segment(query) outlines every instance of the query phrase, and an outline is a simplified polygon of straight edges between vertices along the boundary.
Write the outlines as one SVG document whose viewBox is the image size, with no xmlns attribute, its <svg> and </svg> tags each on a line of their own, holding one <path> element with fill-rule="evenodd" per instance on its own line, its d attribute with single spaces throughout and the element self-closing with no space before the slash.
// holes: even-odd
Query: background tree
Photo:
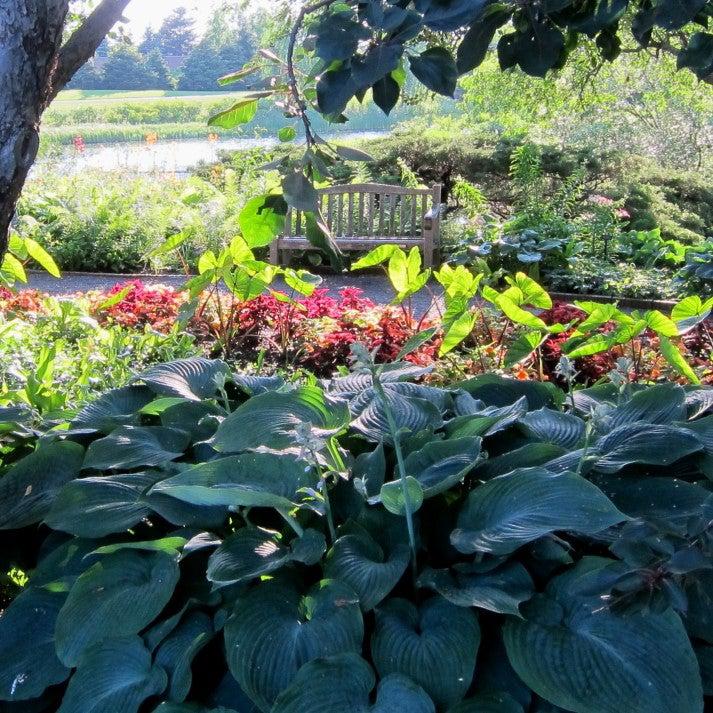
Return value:
<svg viewBox="0 0 713 713">
<path fill-rule="evenodd" d="M 163 22 L 157 33 L 157 42 L 152 43 L 158 46 L 149 46 L 148 50 L 158 48 L 163 56 L 186 56 L 196 43 L 196 35 L 194 23 L 186 8 L 178 7 Z"/>
<path fill-rule="evenodd" d="M 147 88 L 155 89 L 170 90 L 175 88 L 175 82 L 172 76 L 169 68 L 159 50 L 154 50 L 145 57 L 145 65 L 148 75 L 148 79 L 151 86 Z"/>
<path fill-rule="evenodd" d="M 151 85 L 153 77 L 147 66 L 146 60 L 136 47 L 124 44 L 117 44 L 112 49 L 104 69 L 103 88 L 114 90 L 135 90 L 144 89 Z"/>
<path fill-rule="evenodd" d="M 4 0 L 0 6 L 0 257 L 6 252 L 10 224 L 20 194 L 39 149 L 39 128 L 42 114 L 55 96 L 94 54 L 97 48 L 121 16 L 130 0 L 102 0 L 88 17 L 81 19 L 70 13 L 70 0 Z"/>
</svg>

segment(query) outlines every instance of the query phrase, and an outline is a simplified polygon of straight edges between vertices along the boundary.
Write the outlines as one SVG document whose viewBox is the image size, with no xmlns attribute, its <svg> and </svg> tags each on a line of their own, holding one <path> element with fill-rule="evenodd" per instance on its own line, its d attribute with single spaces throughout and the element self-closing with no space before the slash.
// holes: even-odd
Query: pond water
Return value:
<svg viewBox="0 0 713 713">
<path fill-rule="evenodd" d="M 88 144 L 81 152 L 74 147 L 67 149 L 62 157 L 38 163 L 37 167 L 40 172 L 44 166 L 62 170 L 71 173 L 89 170 L 126 171 L 137 173 L 170 173 L 183 174 L 203 162 L 214 162 L 218 160 L 220 151 L 233 150 L 243 150 L 260 147 L 270 147 L 278 142 L 273 138 L 240 138 L 226 140 L 210 141 L 206 139 L 192 140 L 163 140 L 153 144 L 143 143 L 119 143 L 103 145 Z M 332 138 L 337 142 L 345 142 L 356 139 L 369 139 L 385 135 L 380 132 L 361 132 L 349 134 L 344 133 Z"/>
</svg>

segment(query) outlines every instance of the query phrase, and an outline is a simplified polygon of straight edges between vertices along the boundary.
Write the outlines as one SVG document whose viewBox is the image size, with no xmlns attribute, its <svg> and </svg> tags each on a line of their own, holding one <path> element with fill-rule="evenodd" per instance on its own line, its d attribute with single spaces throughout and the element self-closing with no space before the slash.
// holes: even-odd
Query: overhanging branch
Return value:
<svg viewBox="0 0 713 713">
<path fill-rule="evenodd" d="M 52 77 L 51 85 L 47 99 L 47 103 L 51 102 L 62 89 L 67 85 L 74 75 L 94 54 L 111 29 L 121 17 L 123 12 L 131 0 L 103 0 L 71 36 L 61 49 L 59 53 L 57 65 Z"/>
</svg>

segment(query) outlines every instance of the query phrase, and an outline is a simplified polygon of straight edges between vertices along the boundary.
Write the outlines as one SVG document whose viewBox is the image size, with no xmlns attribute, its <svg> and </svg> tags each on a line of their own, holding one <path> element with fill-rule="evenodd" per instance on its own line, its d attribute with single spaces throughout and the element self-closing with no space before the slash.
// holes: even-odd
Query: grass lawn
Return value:
<svg viewBox="0 0 713 713">
<path fill-rule="evenodd" d="M 59 93 L 53 104 L 58 104 L 65 109 L 75 105 L 82 106 L 101 104 L 109 102 L 136 102 L 179 99 L 189 99 L 197 101 L 214 101 L 223 97 L 230 96 L 228 92 L 218 91 L 202 92 L 160 90 L 123 91 L 105 90 L 65 90 Z"/>
</svg>

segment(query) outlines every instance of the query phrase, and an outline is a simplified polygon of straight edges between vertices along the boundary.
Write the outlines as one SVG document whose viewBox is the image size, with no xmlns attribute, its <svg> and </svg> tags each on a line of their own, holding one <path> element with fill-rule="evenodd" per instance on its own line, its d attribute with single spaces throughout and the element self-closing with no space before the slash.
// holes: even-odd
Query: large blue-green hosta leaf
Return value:
<svg viewBox="0 0 713 713">
<path fill-rule="evenodd" d="M 460 551 L 467 554 L 481 552 L 499 555 L 511 554 L 522 545 L 555 531 L 571 531 L 583 534 L 595 534 L 627 519 L 606 497 L 597 487 L 583 478 L 572 473 L 554 474 L 539 467 L 517 470 L 489 481 L 471 492 L 458 518 L 457 525 L 451 536 L 451 543 Z"/>
<path fill-rule="evenodd" d="M 238 713 L 238 711 L 222 707 L 218 708 L 209 708 L 198 704 L 163 702 L 152 713 Z"/>
<path fill-rule="evenodd" d="M 67 484 L 59 491 L 45 520 L 48 525 L 54 529 L 85 538 L 102 537 L 110 534 L 123 532 L 142 521 L 152 510 L 142 497 L 162 475 L 155 472 L 140 473 L 97 477 L 78 479 Z"/>
<path fill-rule="evenodd" d="M 84 449 L 77 444 L 70 442 L 59 442 L 39 447 L 38 450 L 16 463 L 4 476 L 0 477 L 0 530 L 17 529 L 39 522 L 47 513 L 58 490 L 78 475 L 84 455 Z"/>
<path fill-rule="evenodd" d="M 155 398 L 155 394 L 148 388 L 143 386 L 129 386 L 107 392 L 81 410 L 72 422 L 72 429 L 85 429 L 108 434 L 117 427 L 127 425 L 135 425 L 139 419 L 138 412 Z"/>
<path fill-rule="evenodd" d="M 585 422 L 577 416 L 545 408 L 525 414 L 520 420 L 520 423 L 527 434 L 541 441 L 570 449 L 579 447 L 584 438 L 586 429 Z"/>
<path fill-rule="evenodd" d="M 448 490 L 463 480 L 470 470 L 476 467 L 480 461 L 481 439 L 476 437 L 438 441 L 431 441 L 421 449 L 410 454 L 405 461 L 406 473 L 418 480 L 424 490 L 424 498 L 430 498 Z"/>
<path fill-rule="evenodd" d="M 151 367 L 137 376 L 136 380 L 144 383 L 159 395 L 199 400 L 214 397 L 217 393 L 218 380 L 224 379 L 230 375 L 229 367 L 224 362 L 197 357 L 156 365 Z"/>
<path fill-rule="evenodd" d="M 211 556 L 208 562 L 207 579 L 218 586 L 225 586 L 254 579 L 271 573 L 294 561 L 312 564 L 318 562 L 326 548 L 325 537 L 315 530 L 307 530 L 302 537 L 295 540 L 289 546 L 283 542 L 280 533 L 260 528 L 244 527 L 227 538 Z"/>
<path fill-rule="evenodd" d="M 606 473 L 614 473 L 631 464 L 647 464 L 661 466 L 670 465 L 689 455 L 703 451 L 703 445 L 699 438 L 691 431 L 673 426 L 637 422 L 619 427 L 599 440 L 597 450 L 601 454 L 595 463 L 596 470 Z"/>
<path fill-rule="evenodd" d="M 108 640 L 89 649 L 83 657 L 69 684 L 58 713 L 136 713 L 145 700 L 162 692 L 167 684 L 166 673 L 158 666 L 153 665 L 150 654 L 138 637 L 126 637 Z"/>
<path fill-rule="evenodd" d="M 312 661 L 305 665 L 296 676 L 291 686 L 280 695 L 270 713 L 435 713 L 435 708 L 431 700 L 422 688 L 406 677 L 398 674 L 393 674 L 382 679 L 378 687 L 374 705 L 370 704 L 370 694 L 375 684 L 374 672 L 358 654 L 348 653 Z"/>
<path fill-rule="evenodd" d="M 481 694 L 463 701 L 448 711 L 448 713 L 524 713 L 523 707 L 511 696 L 507 693 L 489 693 L 487 694 Z"/>
<path fill-rule="evenodd" d="M 519 606 L 532 597 L 535 591 L 532 579 L 525 568 L 520 563 L 512 562 L 496 568 L 480 567 L 473 563 L 456 565 L 450 570 L 425 569 L 419 578 L 419 586 L 434 590 L 453 604 L 463 607 L 475 607 L 503 614 L 519 615 Z"/>
<path fill-rule="evenodd" d="M 150 490 L 150 495 L 163 495 L 194 505 L 208 506 L 243 507 L 271 507 L 291 510 L 292 502 L 299 499 L 298 491 L 303 488 L 314 487 L 317 482 L 317 476 L 305 463 L 292 456 L 269 453 L 246 453 L 238 456 L 230 456 L 191 467 L 179 474 L 158 483 Z"/>
<path fill-rule="evenodd" d="M 225 641 L 227 660 L 231 672 L 240 686 L 262 711 L 269 711 L 277 696 L 289 686 L 302 666 L 312 660 L 341 653 L 361 651 L 363 635 L 363 624 L 358 598 L 346 584 L 332 580 L 324 580 L 303 596 L 294 586 L 276 580 L 261 584 L 236 603 L 231 617 L 225 627 Z"/>
<path fill-rule="evenodd" d="M 185 700 L 190 690 L 193 679 L 191 667 L 193 660 L 198 654 L 210 641 L 214 633 L 212 621 L 208 615 L 199 611 L 188 613 L 183 620 L 161 644 L 155 655 L 155 663 L 166 671 L 168 675 L 168 699 L 179 703 Z"/>
<path fill-rule="evenodd" d="M 344 535 L 337 540 L 327 556 L 324 567 L 325 575 L 330 578 L 343 581 L 355 591 L 359 598 L 362 609 L 369 612 L 392 591 L 405 572 L 409 561 L 409 548 L 402 544 L 398 544 L 387 554 L 367 533 Z"/>
<path fill-rule="evenodd" d="M 661 614 L 650 613 L 619 616 L 610 612 L 599 597 L 587 593 L 596 581 L 601 569 L 612 564 L 610 559 L 586 558 L 578 566 L 550 582 L 544 594 L 527 607 L 526 620 L 509 620 L 504 627 L 504 638 L 509 658 L 518 675 L 539 695 L 557 706 L 576 713 L 701 713 L 703 709 L 701 679 L 696 658 L 680 618 L 671 609 Z"/>
<path fill-rule="evenodd" d="M 131 469 L 164 465 L 181 457 L 189 443 L 189 436 L 185 432 L 169 428 L 157 427 L 124 426 L 114 430 L 111 434 L 94 442 L 89 446 L 83 466 L 84 469 L 105 470 Z"/>
<path fill-rule="evenodd" d="M 56 646 L 59 659 L 68 666 L 76 666 L 87 648 L 107 639 L 134 635 L 150 624 L 170 600 L 179 577 L 177 559 L 162 552 L 146 553 L 135 550 L 124 550 L 102 558 L 79 577 L 73 585 L 57 619 L 56 632 Z"/>
<path fill-rule="evenodd" d="M 628 402 L 618 407 L 607 416 L 607 424 L 612 429 L 639 421 L 654 424 L 670 424 L 676 421 L 684 419 L 686 415 L 685 400 L 685 391 L 680 385 L 668 383 L 651 386 L 634 394 Z"/>
<path fill-rule="evenodd" d="M 33 586 L 20 594 L 0 616 L 0 701 L 23 701 L 38 697 L 50 686 L 61 683 L 69 677 L 70 670 L 59 661 L 55 652 L 54 633 L 57 615 L 65 600 L 66 593 Z"/>
<path fill-rule="evenodd" d="M 296 429 L 305 423 L 319 429 L 336 430 L 346 426 L 349 420 L 348 410 L 345 405 L 338 405 L 329 401 L 321 389 L 311 386 L 306 386 L 287 393 L 269 392 L 254 396 L 225 419 L 218 429 L 212 442 L 213 447 L 218 451 L 224 453 L 236 453 L 256 449 L 262 446 L 276 450 L 282 450 L 296 446 Z"/>
<path fill-rule="evenodd" d="M 437 596 L 426 601 L 418 608 L 409 601 L 402 599 L 390 599 L 376 610 L 376 626 L 371 643 L 371 652 L 375 667 L 382 678 L 395 673 L 407 676 L 422 687 L 439 707 L 446 708 L 460 701 L 466 693 L 473 678 L 477 653 L 480 642 L 480 630 L 476 615 L 469 609 L 459 607 Z"/>
</svg>

